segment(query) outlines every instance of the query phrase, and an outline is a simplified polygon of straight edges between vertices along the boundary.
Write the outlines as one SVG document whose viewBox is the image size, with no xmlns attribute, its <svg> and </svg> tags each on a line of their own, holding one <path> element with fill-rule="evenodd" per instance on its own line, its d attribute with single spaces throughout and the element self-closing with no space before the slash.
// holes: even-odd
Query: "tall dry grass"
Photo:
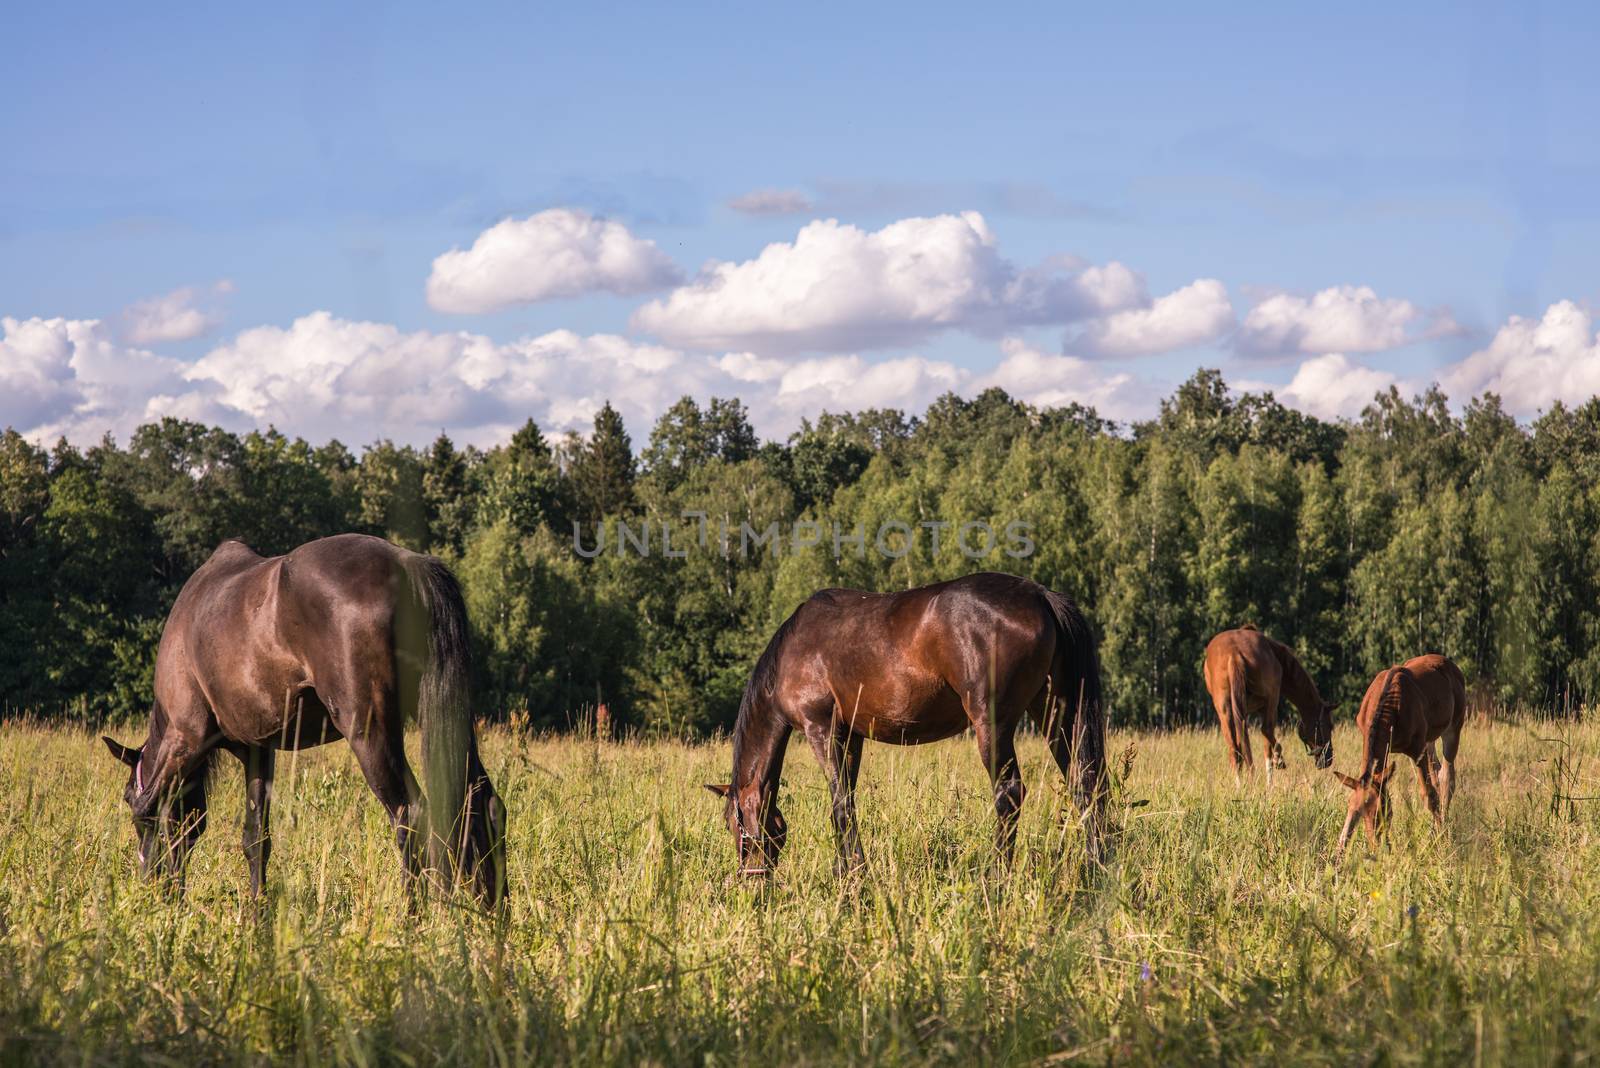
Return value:
<svg viewBox="0 0 1600 1068">
<path fill-rule="evenodd" d="M 0 727 L 0 1055 L 6 1062 L 759 1064 L 1049 1062 L 1553 1063 L 1600 1048 L 1600 800 L 1600 728 L 1531 722 L 1473 723 L 1462 742 L 1460 786 L 1446 835 L 1436 837 L 1402 767 L 1390 847 L 1376 855 L 1358 841 L 1339 872 L 1328 864 L 1343 792 L 1296 750 L 1275 782 L 1235 786 L 1214 733 L 1114 736 L 1113 749 L 1135 753 L 1116 800 L 1122 831 L 1113 866 L 1084 879 L 1073 830 L 1060 830 L 1065 797 L 1037 738 L 1022 747 L 1029 788 L 1016 867 L 1008 880 L 993 870 L 987 784 L 970 739 L 917 749 L 868 746 L 859 800 L 871 871 L 861 883 L 836 882 L 823 778 L 800 745 L 790 753 L 783 798 L 792 834 L 775 883 L 764 891 L 728 880 L 734 853 L 716 801 L 698 784 L 726 779 L 727 747 L 488 737 L 485 759 L 511 809 L 512 908 L 503 921 L 436 904 L 409 914 L 389 829 L 342 744 L 280 760 L 269 896 L 261 913 L 248 908 L 239 838 L 241 774 L 226 756 L 213 785 L 211 822 L 179 901 L 137 879 L 119 768 L 88 733 L 23 724 Z M 1347 727 L 1337 734 L 1338 766 L 1349 769 L 1360 746 Z"/>
</svg>

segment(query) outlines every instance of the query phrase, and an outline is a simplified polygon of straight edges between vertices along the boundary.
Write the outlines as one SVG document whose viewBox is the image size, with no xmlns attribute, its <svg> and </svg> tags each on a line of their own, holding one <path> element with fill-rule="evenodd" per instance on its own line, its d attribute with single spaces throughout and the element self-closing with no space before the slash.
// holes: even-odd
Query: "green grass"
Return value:
<svg viewBox="0 0 1600 1068">
<path fill-rule="evenodd" d="M 88 733 L 16 724 L 0 728 L 0 1057 L 9 1062 L 168 1062 L 718 1064 L 1072 1062 L 1539 1063 L 1582 1060 L 1600 1047 L 1600 801 L 1551 806 L 1552 793 L 1600 795 L 1600 728 L 1531 724 L 1470 725 L 1462 744 L 1460 786 L 1445 836 L 1435 836 L 1402 766 L 1390 846 L 1377 856 L 1358 838 L 1340 872 L 1328 865 L 1344 793 L 1291 745 L 1289 772 L 1236 789 L 1215 732 L 1114 737 L 1136 751 L 1115 808 L 1124 827 L 1114 865 L 1086 881 L 1072 862 L 1080 843 L 1059 829 L 1063 794 L 1037 738 L 1023 746 L 1030 795 L 1010 880 L 993 875 L 987 785 L 970 739 L 915 750 L 868 745 L 859 800 L 871 872 L 861 884 L 837 884 L 821 774 L 800 745 L 790 753 L 783 797 L 791 844 L 768 891 L 729 881 L 734 853 L 717 804 L 698 784 L 726 779 L 727 746 L 610 745 L 489 735 L 485 759 L 511 811 L 513 907 L 505 923 L 435 904 L 409 916 L 389 829 L 342 744 L 280 761 L 268 912 L 253 919 L 238 842 L 241 776 L 226 756 L 213 786 L 211 826 L 193 860 L 186 896 L 174 901 L 137 879 L 120 769 Z M 1348 727 L 1337 735 L 1340 768 L 1351 769 L 1359 746 Z"/>
</svg>

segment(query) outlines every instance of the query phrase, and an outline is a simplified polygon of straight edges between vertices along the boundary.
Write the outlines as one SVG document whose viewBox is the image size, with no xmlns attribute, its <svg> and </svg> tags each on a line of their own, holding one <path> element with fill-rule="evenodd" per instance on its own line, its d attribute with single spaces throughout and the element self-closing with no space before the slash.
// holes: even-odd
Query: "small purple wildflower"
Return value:
<svg viewBox="0 0 1600 1068">
<path fill-rule="evenodd" d="M 1420 911 L 1419 906 L 1413 904 L 1407 908 L 1407 916 L 1414 920 L 1416 919 Z"/>
<path fill-rule="evenodd" d="M 1149 962 L 1141 962 L 1140 971 L 1140 979 L 1144 982 L 1149 982 L 1152 976 L 1152 970 Z"/>
</svg>

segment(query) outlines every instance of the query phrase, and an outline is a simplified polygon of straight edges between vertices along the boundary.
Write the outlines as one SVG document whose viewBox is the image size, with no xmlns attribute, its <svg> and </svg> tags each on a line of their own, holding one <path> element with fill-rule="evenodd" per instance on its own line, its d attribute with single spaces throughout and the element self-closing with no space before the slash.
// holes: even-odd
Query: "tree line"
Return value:
<svg viewBox="0 0 1600 1068">
<path fill-rule="evenodd" d="M 1233 395 L 1218 372 L 1203 369 L 1162 402 L 1154 420 L 1118 427 L 1086 407 L 1033 408 L 994 388 L 970 400 L 946 394 L 918 416 L 891 409 L 820 415 L 782 442 L 760 442 L 738 400 L 684 398 L 660 417 L 637 453 L 619 413 L 606 403 L 588 435 L 550 439 L 531 421 L 491 450 L 458 447 L 443 433 L 425 450 L 379 441 L 357 454 L 335 440 L 318 446 L 268 430 L 242 434 L 171 418 L 139 428 L 128 442 L 40 449 L 9 429 L 0 439 L 0 711 L 97 721 L 146 713 L 160 627 L 181 585 L 223 539 L 237 536 L 265 555 L 332 533 L 361 530 L 446 559 L 460 577 L 473 629 L 477 703 L 483 717 L 560 730 L 603 702 L 615 721 L 652 733 L 696 736 L 731 726 L 749 669 L 773 629 L 814 590 L 835 585 L 888 591 L 987 569 L 1023 574 L 1076 598 L 1098 630 L 1112 722 L 1142 726 L 1188 724 L 1212 717 L 1199 671 L 1205 644 L 1215 632 L 1249 621 L 1292 645 L 1327 697 L 1352 705 L 1377 669 L 1426 650 L 1451 655 L 1479 698 L 1522 708 L 1576 711 L 1600 691 L 1600 399 L 1520 424 L 1490 393 L 1453 412 L 1438 389 L 1407 399 L 1391 388 L 1353 421 L 1323 422 L 1260 394 Z M 966 523 L 1027 530 L 1028 554 L 1016 555 L 1017 541 L 955 538 Z"/>
</svg>

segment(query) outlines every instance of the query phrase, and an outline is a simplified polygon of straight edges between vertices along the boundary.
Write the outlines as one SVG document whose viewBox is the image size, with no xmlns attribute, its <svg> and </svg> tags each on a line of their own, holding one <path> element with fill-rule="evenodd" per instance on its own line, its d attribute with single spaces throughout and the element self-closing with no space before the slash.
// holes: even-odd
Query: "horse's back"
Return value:
<svg viewBox="0 0 1600 1068">
<path fill-rule="evenodd" d="M 890 636 L 903 641 L 919 628 L 952 628 L 977 616 L 990 621 L 998 614 L 1014 619 L 1018 609 L 1036 608 L 1046 618 L 1049 611 L 1045 588 L 1030 580 L 1001 573 L 984 572 L 908 589 L 883 593 L 846 588 L 830 588 L 817 591 L 798 608 L 795 617 L 864 635 L 888 628 Z"/>
<path fill-rule="evenodd" d="M 1464 677 L 1458 666 L 1443 655 L 1431 653 L 1409 659 L 1403 666 L 1414 679 L 1425 705 L 1425 714 L 1429 724 L 1430 739 L 1453 727 L 1458 730 L 1465 717 L 1466 699 Z"/>
<path fill-rule="evenodd" d="M 226 736 L 252 742 L 281 735 L 287 710 L 297 696 L 312 704 L 313 719 L 323 713 L 314 705 L 353 706 L 372 692 L 392 688 L 396 675 L 392 636 L 406 550 L 365 535 L 340 535 L 307 543 L 282 556 L 263 558 L 238 542 L 225 542 L 187 582 L 166 623 L 157 664 L 157 700 L 169 705 L 192 705 L 196 689 Z M 320 738 L 331 734 L 313 722 L 311 733 Z M 355 670 L 362 679 L 345 678 Z"/>
<path fill-rule="evenodd" d="M 974 690 L 978 675 L 990 671 L 1005 678 L 1035 667 L 1041 683 L 1054 651 L 1054 643 L 1039 641 L 1055 627 L 1046 589 L 1026 579 L 995 573 L 981 573 L 912 589 L 883 594 L 840 588 L 818 591 L 797 609 L 780 633 L 780 675 L 789 681 L 782 687 L 785 703 L 793 707 L 834 703 L 866 735 L 886 740 L 931 741 L 957 733 L 969 726 L 963 702 Z"/>
<path fill-rule="evenodd" d="M 1242 672 L 1247 690 L 1261 695 L 1280 687 L 1282 670 L 1277 643 L 1251 625 L 1218 633 L 1207 645 L 1204 661 L 1204 675 L 1208 690 L 1216 701 L 1226 695 L 1235 674 Z"/>
</svg>

